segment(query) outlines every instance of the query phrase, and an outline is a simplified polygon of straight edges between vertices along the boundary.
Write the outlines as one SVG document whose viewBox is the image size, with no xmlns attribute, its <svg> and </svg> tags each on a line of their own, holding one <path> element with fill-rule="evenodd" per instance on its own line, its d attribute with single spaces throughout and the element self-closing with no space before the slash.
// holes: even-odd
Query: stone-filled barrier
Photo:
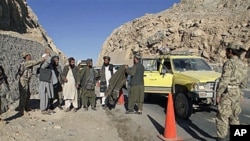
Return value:
<svg viewBox="0 0 250 141">
<path fill-rule="evenodd" d="M 32 59 L 39 59 L 42 55 L 43 54 L 46 47 L 35 41 L 23 39 L 4 34 L 0 34 L 0 62 L 4 68 L 6 74 L 8 78 L 8 82 L 10 83 L 11 94 L 15 96 L 19 96 L 18 85 L 18 80 L 15 79 L 15 74 L 17 73 L 18 67 L 20 63 L 23 59 L 22 56 L 22 52 L 26 51 L 27 52 L 31 53 Z M 30 86 L 31 94 L 32 95 L 38 94 L 38 90 L 39 84 L 38 77 L 36 77 L 36 70 L 39 65 L 38 65 L 33 68 L 33 70 L 34 74 L 31 80 Z M 54 51 L 53 53 L 52 51 L 52 55 L 55 55 Z"/>
</svg>

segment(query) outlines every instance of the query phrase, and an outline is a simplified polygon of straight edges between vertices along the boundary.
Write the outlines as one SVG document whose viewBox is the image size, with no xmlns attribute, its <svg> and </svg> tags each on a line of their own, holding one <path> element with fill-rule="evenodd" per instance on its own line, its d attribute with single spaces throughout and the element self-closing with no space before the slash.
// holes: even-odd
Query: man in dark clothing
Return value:
<svg viewBox="0 0 250 141">
<path fill-rule="evenodd" d="M 104 56 L 103 58 L 104 62 L 100 71 L 100 91 L 101 103 L 104 108 L 105 108 L 107 103 L 105 103 L 106 98 L 105 93 L 105 92 L 107 89 L 109 85 L 109 81 L 111 77 L 112 77 L 115 72 L 115 67 L 114 69 L 113 64 L 110 64 L 110 57 L 108 56 Z"/>
<path fill-rule="evenodd" d="M 95 97 L 96 99 L 95 91 L 95 87 L 97 74 L 93 67 L 92 66 L 92 59 L 87 59 L 87 66 L 83 73 L 81 73 L 81 77 L 79 72 L 78 75 L 79 73 L 78 79 L 78 83 L 77 83 L 81 88 L 82 103 L 84 106 L 86 112 L 88 109 L 88 102 L 90 103 L 91 107 L 92 110 L 96 110 L 95 105 Z"/>
<path fill-rule="evenodd" d="M 141 57 L 139 54 L 135 54 L 134 57 L 134 64 L 131 70 L 128 67 L 128 65 L 125 65 L 126 71 L 131 77 L 129 84 L 130 85 L 130 89 L 128 97 L 128 111 L 126 111 L 126 114 L 131 114 L 133 113 L 142 114 L 144 98 L 144 78 L 143 80 L 144 74 L 144 67 L 140 62 Z M 138 111 L 135 112 L 134 109 L 135 104 L 137 104 L 138 108 Z"/>
<path fill-rule="evenodd" d="M 53 56 L 51 60 L 51 63 L 53 67 L 53 69 L 58 80 L 58 84 L 57 82 L 54 86 L 53 84 L 54 92 L 54 97 L 57 99 L 58 107 L 60 110 L 63 110 L 62 106 L 63 102 L 62 89 L 62 69 L 60 65 L 59 64 L 59 56 Z M 53 108 L 53 103 L 54 99 L 51 99 L 50 102 L 50 109 L 53 110 L 54 106 Z"/>
</svg>

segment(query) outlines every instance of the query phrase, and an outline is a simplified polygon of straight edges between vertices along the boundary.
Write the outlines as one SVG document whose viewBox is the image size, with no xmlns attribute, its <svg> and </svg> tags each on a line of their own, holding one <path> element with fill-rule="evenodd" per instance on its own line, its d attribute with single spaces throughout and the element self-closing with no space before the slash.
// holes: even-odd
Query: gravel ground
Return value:
<svg viewBox="0 0 250 141">
<path fill-rule="evenodd" d="M 66 141 L 70 140 L 89 141 L 95 140 L 114 141 L 148 141 L 153 140 L 147 132 L 141 125 L 134 121 L 142 119 L 143 115 L 135 115 L 131 118 L 132 115 L 125 115 L 125 109 L 123 105 L 117 105 L 115 109 L 111 110 L 105 109 L 107 110 L 102 109 L 101 105 L 97 102 L 97 111 L 91 111 L 93 110 L 85 111 L 82 109 L 80 109 L 76 112 L 71 111 L 69 112 L 65 112 L 56 108 L 54 114 L 50 115 L 42 115 L 38 107 L 34 112 L 30 112 L 29 111 L 30 115 L 19 116 L 15 110 L 10 110 L 2 114 L 2 118 L 6 120 L 6 122 L 0 122 L 0 141 L 44 141 L 42 140 L 51 141 Z M 32 106 L 39 107 L 39 100 L 33 97 L 31 101 Z"/>
</svg>

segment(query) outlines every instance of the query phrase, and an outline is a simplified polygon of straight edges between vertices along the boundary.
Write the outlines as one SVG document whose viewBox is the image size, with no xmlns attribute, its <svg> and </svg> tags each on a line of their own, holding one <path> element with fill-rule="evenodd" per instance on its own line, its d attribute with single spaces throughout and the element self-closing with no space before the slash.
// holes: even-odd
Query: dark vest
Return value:
<svg viewBox="0 0 250 141">
<path fill-rule="evenodd" d="M 134 86 L 143 85 L 144 85 L 144 67 L 141 63 L 137 63 L 135 64 L 136 70 L 136 71 L 134 75 L 132 77 L 131 75 L 130 85 Z"/>
</svg>

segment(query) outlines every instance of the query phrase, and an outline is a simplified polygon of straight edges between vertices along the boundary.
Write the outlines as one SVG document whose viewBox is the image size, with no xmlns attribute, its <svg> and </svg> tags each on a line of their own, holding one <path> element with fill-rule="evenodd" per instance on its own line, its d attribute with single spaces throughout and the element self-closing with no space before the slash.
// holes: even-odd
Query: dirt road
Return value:
<svg viewBox="0 0 250 141">
<path fill-rule="evenodd" d="M 149 133 L 150 129 L 145 128 L 135 122 L 135 121 L 140 120 L 144 120 L 145 115 L 128 115 L 124 114 L 125 110 L 123 105 L 117 105 L 115 109 L 111 110 L 106 110 L 102 109 L 101 105 L 97 103 L 97 111 L 91 111 L 93 110 L 85 111 L 82 109 L 80 109 L 76 112 L 71 111 L 69 112 L 65 112 L 56 108 L 54 114 L 50 115 L 42 115 L 39 109 L 39 103 L 38 99 L 33 98 L 31 103 L 36 105 L 36 109 L 34 112 L 30 112 L 30 115 L 19 116 L 16 111 L 12 110 L 2 114 L 2 118 L 6 120 L 6 123 L 0 123 L 0 141 L 44 141 L 42 140 L 51 141 L 68 141 L 72 140 L 85 141 L 101 140 L 106 141 L 147 141 L 154 140 Z"/>
</svg>

